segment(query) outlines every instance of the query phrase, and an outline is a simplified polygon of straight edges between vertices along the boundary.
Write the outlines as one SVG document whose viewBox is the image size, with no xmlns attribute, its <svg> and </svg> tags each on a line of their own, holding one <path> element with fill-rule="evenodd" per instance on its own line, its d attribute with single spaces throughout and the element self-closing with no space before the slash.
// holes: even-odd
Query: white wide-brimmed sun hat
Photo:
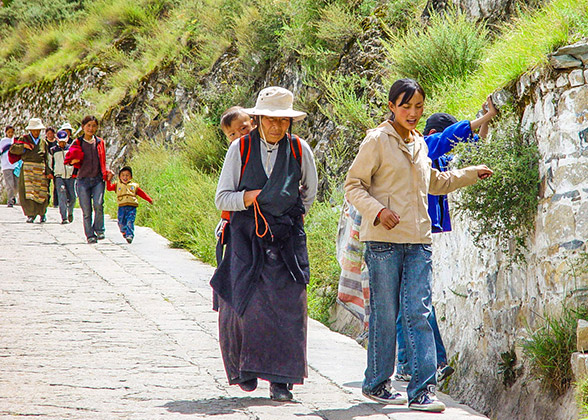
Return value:
<svg viewBox="0 0 588 420">
<path fill-rule="evenodd" d="M 303 119 L 307 116 L 307 113 L 300 111 L 293 110 L 293 93 L 284 88 L 273 86 L 261 90 L 258 96 L 255 107 L 244 109 L 244 112 L 252 116 L 284 117 L 291 118 L 295 121 L 299 121 Z"/>
<path fill-rule="evenodd" d="M 39 118 L 31 118 L 26 128 L 24 129 L 29 130 L 42 130 L 46 128 L 43 124 L 41 119 Z"/>
<path fill-rule="evenodd" d="M 60 128 L 60 130 L 64 130 L 68 129 L 73 131 L 73 128 L 69 122 L 65 122 Z"/>
</svg>

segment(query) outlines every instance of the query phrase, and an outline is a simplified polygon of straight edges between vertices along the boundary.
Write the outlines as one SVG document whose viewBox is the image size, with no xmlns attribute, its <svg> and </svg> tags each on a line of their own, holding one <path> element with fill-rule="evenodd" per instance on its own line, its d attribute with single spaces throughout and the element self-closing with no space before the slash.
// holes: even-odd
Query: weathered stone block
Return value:
<svg viewBox="0 0 588 420">
<path fill-rule="evenodd" d="M 573 186 L 578 186 L 586 181 L 586 175 L 588 172 L 588 162 L 583 162 L 579 161 L 579 162 L 573 164 L 561 166 L 555 171 L 554 178 L 555 183 L 558 187 L 564 183 Z"/>
<path fill-rule="evenodd" d="M 578 352 L 574 352 L 571 357 L 571 363 L 574 380 L 577 381 L 588 376 L 588 354 Z"/>
<path fill-rule="evenodd" d="M 581 238 L 588 238 L 588 201 L 584 201 L 581 205 L 577 212 L 576 217 L 576 235 Z"/>
<path fill-rule="evenodd" d="M 573 239 L 575 228 L 575 221 L 573 211 L 571 207 L 567 205 L 559 205 L 554 208 L 546 215 L 544 223 L 545 233 L 551 243 L 560 243 L 564 241 Z"/>
<path fill-rule="evenodd" d="M 560 244 L 560 247 L 565 249 L 568 250 L 575 250 L 581 248 L 584 244 L 584 242 L 580 240 L 576 239 Z"/>
<path fill-rule="evenodd" d="M 583 353 L 588 351 L 588 321 L 579 318 L 576 331 L 577 339 L 577 350 Z"/>
<path fill-rule="evenodd" d="M 575 87 L 585 84 L 585 81 L 582 69 L 577 69 L 570 72 L 569 77 L 570 86 Z"/>
<path fill-rule="evenodd" d="M 577 55 L 588 54 L 588 42 L 584 41 L 580 41 L 573 44 L 561 47 L 553 55 Z"/>
<path fill-rule="evenodd" d="M 530 85 L 531 81 L 530 75 L 528 74 L 523 74 L 520 78 L 516 86 L 517 88 L 517 94 L 519 98 L 523 96 Z"/>
<path fill-rule="evenodd" d="M 556 82 L 556 86 L 557 88 L 561 88 L 567 86 L 569 83 L 569 79 L 567 74 L 563 74 L 557 78 Z"/>
<path fill-rule="evenodd" d="M 577 59 L 570 55 L 555 55 L 550 57 L 549 61 L 552 66 L 556 69 L 564 69 L 580 67 L 582 66 L 582 61 Z"/>
<path fill-rule="evenodd" d="M 582 63 L 586 66 L 587 64 L 588 66 L 588 53 L 584 53 L 586 54 L 576 55 L 574 56 L 583 62 Z"/>
</svg>

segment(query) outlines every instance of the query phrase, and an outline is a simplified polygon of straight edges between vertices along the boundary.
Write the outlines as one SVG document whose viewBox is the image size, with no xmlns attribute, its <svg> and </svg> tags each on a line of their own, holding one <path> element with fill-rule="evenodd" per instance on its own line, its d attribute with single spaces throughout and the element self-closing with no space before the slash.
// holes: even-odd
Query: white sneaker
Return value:
<svg viewBox="0 0 588 420">
<path fill-rule="evenodd" d="M 434 392 L 428 391 L 424 391 L 419 397 L 409 404 L 409 408 L 415 410 L 433 412 L 443 412 L 446 408 L 445 404 L 439 400 L 436 396 Z"/>
</svg>

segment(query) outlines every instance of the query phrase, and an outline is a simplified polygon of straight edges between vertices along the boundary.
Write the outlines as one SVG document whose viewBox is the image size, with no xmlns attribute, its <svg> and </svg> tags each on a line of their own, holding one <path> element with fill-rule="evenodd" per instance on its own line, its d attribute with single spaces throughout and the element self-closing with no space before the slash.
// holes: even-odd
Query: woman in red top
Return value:
<svg viewBox="0 0 588 420">
<path fill-rule="evenodd" d="M 77 171 L 76 190 L 83 215 L 84 230 L 88 243 L 95 243 L 100 239 L 104 239 L 104 213 L 103 208 L 105 184 L 109 171 L 106 166 L 106 161 L 104 140 L 95 135 L 98 128 L 98 120 L 93 116 L 86 116 L 82 121 L 83 135 L 74 140 L 65 158 L 65 163 L 73 165 Z"/>
</svg>

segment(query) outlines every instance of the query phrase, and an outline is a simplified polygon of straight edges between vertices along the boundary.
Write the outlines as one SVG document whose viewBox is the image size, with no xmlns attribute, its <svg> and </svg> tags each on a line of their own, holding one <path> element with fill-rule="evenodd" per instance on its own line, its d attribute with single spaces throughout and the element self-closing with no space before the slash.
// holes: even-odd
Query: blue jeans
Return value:
<svg viewBox="0 0 588 420">
<path fill-rule="evenodd" d="M 55 177 L 54 181 L 58 196 L 58 202 L 60 214 L 63 221 L 67 220 L 69 215 L 73 215 L 73 211 L 75 204 L 76 199 L 75 184 L 75 178 L 69 178 L 65 179 L 60 177 Z"/>
<path fill-rule="evenodd" d="M 406 346 L 401 319 L 402 313 L 400 312 L 397 321 L 397 338 L 398 354 L 397 373 L 402 374 L 411 374 L 410 365 L 406 353 Z M 432 306 L 432 310 L 430 316 L 428 317 L 428 321 L 434 333 L 437 361 L 437 367 L 443 366 L 447 364 L 447 359 L 446 350 L 440 334 L 434 306 Z"/>
<path fill-rule="evenodd" d="M 394 372 L 396 344 L 396 325 L 399 309 L 403 311 L 402 326 L 406 333 L 406 349 L 412 365 L 412 377 L 406 389 L 410 403 L 427 390 L 427 386 L 436 384 L 436 356 L 433 332 L 427 320 L 431 310 L 431 286 L 432 276 L 431 245 L 425 244 L 401 244 L 378 242 L 366 242 L 365 258 L 369 273 L 371 311 L 369 321 L 368 361 L 362 388 L 364 392 L 375 392 Z"/>
<path fill-rule="evenodd" d="M 86 238 L 95 238 L 97 234 L 104 233 L 104 213 L 103 209 L 105 184 L 101 176 L 100 177 L 84 178 L 78 178 L 76 182 L 76 188 L 79 199 L 79 203 L 83 213 L 83 221 Z M 94 210 L 94 220 L 92 220 L 93 212 Z"/>
<path fill-rule="evenodd" d="M 118 206 L 118 225 L 121 232 L 123 236 L 133 238 L 134 236 L 134 226 L 137 210 L 137 208 L 133 206 Z"/>
</svg>

